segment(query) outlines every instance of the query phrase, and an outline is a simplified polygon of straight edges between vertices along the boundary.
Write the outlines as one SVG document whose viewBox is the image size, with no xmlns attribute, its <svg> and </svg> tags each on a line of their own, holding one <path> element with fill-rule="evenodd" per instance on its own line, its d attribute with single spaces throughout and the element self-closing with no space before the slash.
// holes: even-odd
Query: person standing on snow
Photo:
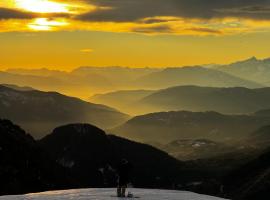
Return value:
<svg viewBox="0 0 270 200">
<path fill-rule="evenodd" d="M 130 181 L 130 172 L 132 168 L 132 167 L 131 163 L 127 160 L 126 159 L 122 159 L 120 163 L 117 168 L 118 178 L 117 195 L 119 197 L 125 197 L 126 190 L 127 186 Z"/>
</svg>

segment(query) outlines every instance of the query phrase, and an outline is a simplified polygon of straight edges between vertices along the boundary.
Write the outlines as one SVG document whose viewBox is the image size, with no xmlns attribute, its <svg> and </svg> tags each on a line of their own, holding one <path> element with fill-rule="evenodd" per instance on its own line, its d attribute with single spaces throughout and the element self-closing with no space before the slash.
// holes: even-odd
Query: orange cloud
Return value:
<svg viewBox="0 0 270 200">
<path fill-rule="evenodd" d="M 95 50 L 88 48 L 86 49 L 81 49 L 80 52 L 85 53 L 91 53 Z"/>
</svg>

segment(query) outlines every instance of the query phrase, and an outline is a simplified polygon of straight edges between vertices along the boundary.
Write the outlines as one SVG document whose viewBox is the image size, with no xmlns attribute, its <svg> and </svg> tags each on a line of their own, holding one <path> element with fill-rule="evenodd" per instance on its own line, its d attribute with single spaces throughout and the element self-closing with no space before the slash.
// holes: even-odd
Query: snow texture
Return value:
<svg viewBox="0 0 270 200">
<path fill-rule="evenodd" d="M 5 196 L 0 197 L 0 200 L 72 200 L 124 200 L 133 199 L 131 198 L 125 198 L 111 197 L 116 194 L 116 189 L 78 189 L 76 190 L 72 190 L 52 191 L 40 193 L 36 193 L 23 195 Z M 132 193 L 134 196 L 138 196 L 140 200 L 222 200 L 221 198 L 203 195 L 198 194 L 190 192 L 182 191 L 167 190 L 137 189 L 132 188 L 127 190 Z"/>
</svg>

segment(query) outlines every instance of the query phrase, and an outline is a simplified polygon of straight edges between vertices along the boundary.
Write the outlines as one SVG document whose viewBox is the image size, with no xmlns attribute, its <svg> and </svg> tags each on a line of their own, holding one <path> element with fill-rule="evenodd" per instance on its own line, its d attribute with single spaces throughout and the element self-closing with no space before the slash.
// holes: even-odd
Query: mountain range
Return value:
<svg viewBox="0 0 270 200">
<path fill-rule="evenodd" d="M 270 84 L 269 78 L 270 74 L 270 60 L 269 58 L 260 60 L 255 57 L 252 57 L 252 58 L 245 60 L 237 62 L 227 65 L 223 65 L 215 67 L 213 68 L 230 74 L 237 77 L 247 79 L 264 85 L 269 86 Z"/>
<path fill-rule="evenodd" d="M 51 134 L 38 141 L 36 141 L 19 127 L 7 120 L 0 120 L 0 178 L 0 194 L 14 194 L 39 191 L 61 189 L 91 187 L 111 187 L 116 185 L 116 168 L 122 158 L 128 159 L 133 164 L 132 177 L 132 183 L 137 187 L 160 188 L 171 188 L 174 184 L 182 187 L 197 180 L 206 179 L 206 176 L 197 172 L 197 167 L 191 170 L 190 166 L 170 156 L 166 153 L 151 146 L 144 144 L 134 142 L 126 139 L 111 135 L 107 135 L 104 131 L 90 124 L 70 124 L 55 128 Z"/>
<path fill-rule="evenodd" d="M 206 68 L 199 66 L 190 66 L 192 67 L 171 68 L 167 68 L 161 71 L 151 73 L 144 76 L 136 80 L 136 85 L 138 85 L 142 88 L 151 88 L 153 89 L 170 87 L 175 86 L 188 85 L 192 85 L 214 87 L 243 87 L 254 88 L 263 87 L 263 85 L 257 83 L 243 78 L 236 77 L 227 73 L 213 69 Z"/>
<path fill-rule="evenodd" d="M 67 95 L 74 96 L 85 99 L 89 98 L 89 94 L 93 94 L 106 91 L 110 91 L 122 89 L 132 89 L 137 86 L 134 86 L 130 83 L 135 80 L 139 77 L 159 70 L 154 68 L 141 68 L 113 67 L 80 67 L 69 72 L 45 69 L 25 69 L 21 68 L 17 69 L 9 69 L 5 71 L 0 72 L 0 84 L 15 84 L 21 86 L 30 86 L 39 90 L 48 91 L 56 91 Z"/>
<path fill-rule="evenodd" d="M 230 114 L 236 114 L 256 112 L 256 111 L 270 108 L 270 88 L 266 88 L 252 89 L 237 87 L 231 88 L 217 88 L 209 87 L 187 86 L 178 86 L 158 91 L 150 95 L 145 97 L 138 102 L 138 106 L 142 106 L 144 108 L 149 108 L 148 112 L 159 111 L 181 110 L 198 111 L 213 111 Z"/>
<path fill-rule="evenodd" d="M 250 134 L 263 126 L 266 126 L 270 124 L 270 115 L 259 115 L 255 113 L 247 115 L 226 115 L 215 112 L 201 112 L 179 111 L 173 111 L 167 112 L 152 113 L 134 117 L 123 124 L 111 130 L 112 133 L 138 141 L 150 143 L 157 143 L 166 144 L 175 140 L 192 139 L 204 139 L 223 142 L 230 142 L 244 139 L 250 136 Z"/>
<path fill-rule="evenodd" d="M 261 60 L 254 58 L 225 65 L 210 65 L 200 66 L 157 68 L 99 67 L 81 67 L 69 72 L 45 69 L 11 69 L 0 72 L 0 195 L 5 195 L 61 189 L 96 187 L 115 187 L 117 183 L 116 168 L 122 158 L 128 159 L 133 166 L 131 183 L 136 187 L 145 188 L 160 188 L 186 190 L 238 200 L 268 199 L 270 186 L 270 70 L 270 59 Z"/>
<path fill-rule="evenodd" d="M 35 138 L 39 138 L 49 133 L 56 126 L 73 122 L 86 122 L 98 125 L 103 128 L 110 128 L 119 125 L 129 118 L 129 116 L 109 107 L 103 105 L 95 104 L 83 101 L 77 98 L 70 97 L 54 92 L 45 92 L 34 90 L 27 91 L 17 90 L 2 85 L 0 88 L 0 117 L 13 120 L 15 122 L 20 125 L 29 132 L 31 132 Z"/>
<path fill-rule="evenodd" d="M 112 105 L 121 110 L 122 109 L 125 111 L 134 115 L 143 114 L 152 112 L 185 110 L 197 112 L 210 111 L 214 111 L 226 114 L 246 114 L 270 108 L 270 88 L 264 88 L 252 89 L 240 87 L 225 88 L 192 86 L 179 86 L 153 91 L 122 91 L 93 96 L 90 100 L 99 103 L 104 103 L 107 105 Z"/>
<path fill-rule="evenodd" d="M 211 87 L 238 87 L 257 88 L 269 86 L 268 76 L 269 74 L 269 59 L 261 60 L 253 58 L 247 60 L 234 63 L 227 65 L 195 66 L 159 68 L 139 68 L 117 67 L 80 67 L 69 72 L 45 69 L 25 69 L 21 68 L 17 69 L 10 69 L 0 72 L 0 84 L 15 84 L 21 86 L 28 86 L 45 91 L 56 91 L 68 95 L 86 99 L 91 95 L 119 90 L 157 90 L 175 86 L 188 85 L 193 85 Z"/>
<path fill-rule="evenodd" d="M 89 124 L 70 124 L 55 128 L 51 134 L 36 142 L 30 135 L 28 135 L 19 127 L 7 120 L 0 120 L 0 190 L 0 194 L 16 194 L 49 190 L 90 187 L 110 187 L 115 186 L 116 175 L 114 170 L 116 165 L 121 158 L 125 157 L 133 164 L 132 177 L 132 182 L 135 187 L 160 188 L 170 188 L 193 191 L 211 195 L 225 196 L 231 199 L 247 200 L 252 199 L 265 199 L 269 194 L 269 154 L 268 150 L 259 157 L 254 158 L 254 154 L 250 156 L 248 154 L 244 156 L 233 152 L 227 155 L 189 162 L 178 161 L 166 153 L 151 146 L 131 141 L 126 139 L 111 135 L 107 135 L 103 130 Z M 204 142 L 200 140 L 196 142 Z"/>
</svg>

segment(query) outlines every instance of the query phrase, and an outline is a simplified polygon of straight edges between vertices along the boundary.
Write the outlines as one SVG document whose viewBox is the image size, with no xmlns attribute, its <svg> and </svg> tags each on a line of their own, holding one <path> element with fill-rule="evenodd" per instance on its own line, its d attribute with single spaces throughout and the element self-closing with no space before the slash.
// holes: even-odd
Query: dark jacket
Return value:
<svg viewBox="0 0 270 200">
<path fill-rule="evenodd" d="M 128 184 L 130 181 L 130 173 L 132 169 L 132 166 L 130 162 L 127 161 L 123 162 L 123 160 L 118 166 L 117 168 L 118 178 L 119 176 L 118 183 L 120 186 Z"/>
</svg>

